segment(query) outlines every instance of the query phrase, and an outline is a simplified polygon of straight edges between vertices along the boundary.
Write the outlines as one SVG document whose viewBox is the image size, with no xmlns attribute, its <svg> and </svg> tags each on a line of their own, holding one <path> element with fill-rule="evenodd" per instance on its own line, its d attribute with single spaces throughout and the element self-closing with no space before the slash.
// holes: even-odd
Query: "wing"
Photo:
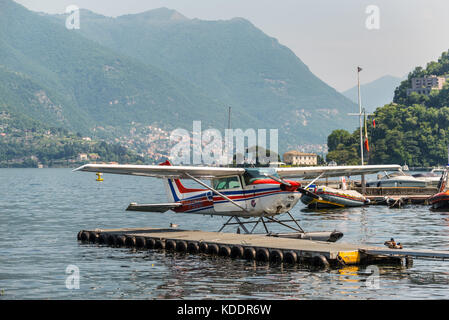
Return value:
<svg viewBox="0 0 449 320">
<path fill-rule="evenodd" d="M 321 174 L 323 177 L 354 176 L 364 174 L 371 174 L 376 173 L 380 171 L 396 171 L 401 169 L 401 166 L 397 165 L 367 165 L 361 166 L 330 166 L 308 167 L 300 167 L 278 168 L 275 169 L 278 175 L 282 178 L 315 178 Z"/>
<path fill-rule="evenodd" d="M 86 164 L 74 170 L 75 171 L 79 171 L 96 172 L 117 174 L 132 175 L 145 176 L 163 178 L 168 178 L 191 179 L 187 174 L 199 179 L 208 179 L 225 176 L 234 175 L 239 175 L 244 173 L 246 169 L 240 168 L 203 167 L 187 166 L 172 166 L 150 165 L 133 165 L 99 164 Z"/>
</svg>

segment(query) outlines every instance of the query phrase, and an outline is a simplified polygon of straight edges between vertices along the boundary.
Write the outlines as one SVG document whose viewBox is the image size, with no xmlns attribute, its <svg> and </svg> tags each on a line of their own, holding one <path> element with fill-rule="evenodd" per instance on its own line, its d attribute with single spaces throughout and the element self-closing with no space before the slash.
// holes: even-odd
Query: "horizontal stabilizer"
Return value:
<svg viewBox="0 0 449 320">
<path fill-rule="evenodd" d="M 158 212 L 162 213 L 173 209 L 182 205 L 181 203 L 171 203 L 151 204 L 140 204 L 132 203 L 127 207 L 126 211 L 132 211 L 153 212 Z"/>
</svg>

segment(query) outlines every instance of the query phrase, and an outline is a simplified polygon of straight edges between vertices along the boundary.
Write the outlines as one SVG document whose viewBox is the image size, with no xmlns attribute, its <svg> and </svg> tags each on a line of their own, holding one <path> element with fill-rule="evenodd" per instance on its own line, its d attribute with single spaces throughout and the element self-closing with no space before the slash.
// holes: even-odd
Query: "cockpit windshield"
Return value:
<svg viewBox="0 0 449 320">
<path fill-rule="evenodd" d="M 246 185 L 248 185 L 259 179 L 265 179 L 269 178 L 266 174 L 280 178 L 276 172 L 273 168 L 248 168 L 243 175 L 244 180 Z"/>
</svg>

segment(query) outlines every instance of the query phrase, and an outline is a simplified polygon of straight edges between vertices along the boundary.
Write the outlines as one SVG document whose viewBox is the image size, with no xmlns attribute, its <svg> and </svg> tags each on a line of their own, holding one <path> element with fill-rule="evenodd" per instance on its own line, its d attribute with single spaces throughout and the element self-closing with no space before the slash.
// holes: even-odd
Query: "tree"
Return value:
<svg viewBox="0 0 449 320">
<path fill-rule="evenodd" d="M 328 137 L 327 141 L 328 149 L 329 151 L 333 151 L 337 149 L 340 144 L 344 145 L 348 145 L 353 144 L 351 133 L 343 129 L 337 129 L 332 132 Z"/>
</svg>

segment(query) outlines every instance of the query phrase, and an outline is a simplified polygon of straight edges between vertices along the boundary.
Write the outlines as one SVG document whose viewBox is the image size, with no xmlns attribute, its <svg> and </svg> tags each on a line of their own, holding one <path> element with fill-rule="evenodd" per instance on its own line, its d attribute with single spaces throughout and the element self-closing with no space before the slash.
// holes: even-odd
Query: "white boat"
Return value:
<svg viewBox="0 0 449 320">
<path fill-rule="evenodd" d="M 420 188 L 431 187 L 433 186 L 433 182 L 434 181 L 427 179 L 431 177 L 415 177 L 411 175 L 408 175 L 401 171 L 393 173 L 385 173 L 385 175 L 377 180 L 367 182 L 366 185 L 368 187 L 416 187 Z M 438 183 L 439 179 L 438 177 L 438 181 L 435 183 Z"/>
<path fill-rule="evenodd" d="M 430 187 L 437 187 L 441 178 L 442 172 L 438 174 L 438 171 L 434 171 L 432 170 L 431 172 L 427 172 L 417 173 L 412 175 L 413 177 L 419 180 L 426 181 Z"/>
</svg>

